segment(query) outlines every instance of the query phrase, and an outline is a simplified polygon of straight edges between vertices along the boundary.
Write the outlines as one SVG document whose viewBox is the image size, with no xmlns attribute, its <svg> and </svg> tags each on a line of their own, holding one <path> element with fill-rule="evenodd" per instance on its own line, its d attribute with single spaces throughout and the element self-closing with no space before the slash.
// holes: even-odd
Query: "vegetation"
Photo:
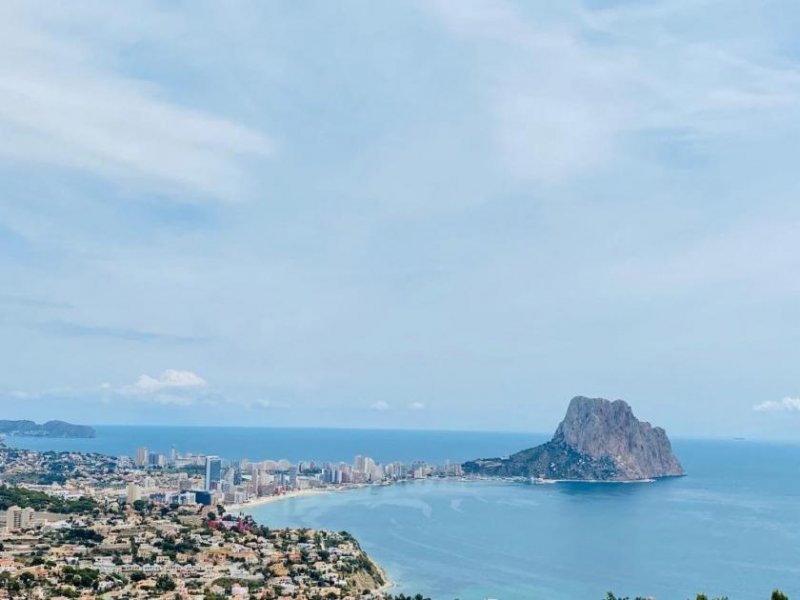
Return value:
<svg viewBox="0 0 800 600">
<path fill-rule="evenodd" d="M 88 545 L 93 545 L 101 543 L 104 538 L 101 534 L 89 528 L 81 527 L 73 527 L 63 530 L 62 534 L 61 534 L 63 541 L 70 543 L 76 543 Z"/>
<path fill-rule="evenodd" d="M 38 511 L 47 511 L 57 513 L 91 513 L 99 507 L 96 502 L 89 498 L 82 498 L 73 500 L 63 499 L 41 492 L 5 485 L 1 485 L 0 490 L 0 510 L 6 510 L 11 506 L 15 505 L 23 508 L 30 507 Z"/>
<path fill-rule="evenodd" d="M 251 591 L 257 591 L 262 585 L 261 581 L 250 579 L 245 579 L 226 577 L 222 577 L 214 580 L 213 585 L 221 587 L 225 590 L 226 594 L 230 594 L 233 585 L 237 585 L 248 588 Z"/>
<path fill-rule="evenodd" d="M 166 575 L 159 575 L 156 581 L 156 589 L 161 592 L 166 592 L 171 591 L 176 589 L 176 583 L 170 576 Z"/>
<path fill-rule="evenodd" d="M 65 566 L 62 570 L 62 582 L 68 585 L 71 585 L 77 588 L 86 588 L 93 589 L 97 587 L 99 578 L 99 573 L 97 570 L 85 568 L 77 568 L 69 566 Z"/>
<path fill-rule="evenodd" d="M 770 596 L 770 600 L 789 600 L 788 596 L 779 590 L 774 590 Z M 632 600 L 628 597 L 619 597 L 610 592 L 608 592 L 604 600 Z M 695 600 L 710 600 L 709 598 L 706 594 L 699 593 L 696 596 Z M 712 599 L 713 600 L 728 600 L 727 596 L 719 596 Z M 633 600 L 647 600 L 645 597 L 638 596 Z M 397 600 L 412 600 L 409 596 L 408 599 L 397 597 Z"/>
</svg>

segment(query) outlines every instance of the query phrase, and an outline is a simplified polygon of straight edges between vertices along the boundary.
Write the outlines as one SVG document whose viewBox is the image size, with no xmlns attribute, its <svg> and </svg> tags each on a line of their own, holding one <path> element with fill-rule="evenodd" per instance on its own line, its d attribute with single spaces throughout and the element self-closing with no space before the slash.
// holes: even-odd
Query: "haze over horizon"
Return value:
<svg viewBox="0 0 800 600">
<path fill-rule="evenodd" d="M 92 423 L 355 427 L 553 431 L 574 395 L 625 399 L 639 418 L 666 428 L 670 436 L 751 437 L 800 440 L 800 381 L 797 370 L 800 323 L 800 185 L 796 166 L 800 140 L 800 13 L 792 2 L 588 0 L 530 4 L 496 1 L 398 3 L 143 3 L 127 6 L 90 2 L 60 6 L 11 1 L 0 6 L 0 332 L 0 399 L 4 418 Z"/>
</svg>

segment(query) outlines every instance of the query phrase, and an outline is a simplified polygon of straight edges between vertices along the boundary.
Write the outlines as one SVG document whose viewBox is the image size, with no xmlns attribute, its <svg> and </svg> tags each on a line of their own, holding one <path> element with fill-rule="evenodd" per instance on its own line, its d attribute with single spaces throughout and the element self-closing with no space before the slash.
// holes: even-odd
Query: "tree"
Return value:
<svg viewBox="0 0 800 600">
<path fill-rule="evenodd" d="M 19 577 L 20 582 L 25 588 L 32 587 L 32 585 L 35 580 L 35 576 L 30 572 L 25 571 Z"/>
<path fill-rule="evenodd" d="M 176 584 L 174 580 L 168 575 L 158 575 L 156 582 L 156 589 L 162 592 L 166 592 L 174 590 L 176 588 Z"/>
<path fill-rule="evenodd" d="M 776 589 L 772 592 L 771 596 L 771 600 L 789 600 L 787 596 L 782 592 L 781 591 Z"/>
</svg>

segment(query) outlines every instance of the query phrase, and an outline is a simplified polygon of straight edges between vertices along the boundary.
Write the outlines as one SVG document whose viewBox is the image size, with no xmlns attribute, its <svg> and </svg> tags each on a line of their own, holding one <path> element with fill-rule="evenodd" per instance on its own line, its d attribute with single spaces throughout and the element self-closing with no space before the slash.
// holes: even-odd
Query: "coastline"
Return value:
<svg viewBox="0 0 800 600">
<path fill-rule="evenodd" d="M 306 490 L 296 490 L 269 496 L 262 496 L 244 503 L 232 504 L 225 506 L 226 510 L 230 512 L 241 512 L 251 508 L 257 507 L 292 498 L 327 494 L 344 490 L 334 489 L 308 489 Z M 345 488 L 349 490 L 354 488 Z"/>
<path fill-rule="evenodd" d="M 399 481 L 388 484 L 353 484 L 342 486 L 288 491 L 280 494 L 259 497 L 246 502 L 226 505 L 226 510 L 230 512 L 239 512 L 280 501 L 295 498 L 346 492 L 367 487 L 393 485 L 412 484 L 421 481 L 429 481 L 429 478 L 424 480 Z M 535 485 L 584 483 L 597 484 L 617 484 L 654 483 L 661 479 L 680 476 L 674 476 L 629 480 L 571 479 L 522 478 L 508 477 L 476 476 L 478 477 L 462 477 L 454 480 L 461 482 L 485 482 L 515 484 L 531 484 Z"/>
<path fill-rule="evenodd" d="M 319 496 L 334 493 L 345 492 L 368 487 L 368 484 L 360 484 L 345 487 L 301 490 L 291 491 L 276 495 L 260 497 L 246 503 L 232 504 L 225 507 L 227 512 L 243 514 L 248 509 L 266 505 L 288 499 L 302 497 Z M 367 552 L 363 552 L 367 559 L 380 574 L 384 583 L 377 588 L 372 592 L 384 596 L 397 585 L 389 576 L 387 571 L 371 556 Z"/>
<path fill-rule="evenodd" d="M 340 493 L 370 487 L 382 487 L 388 484 L 373 484 L 363 483 L 361 484 L 351 484 L 321 488 L 315 488 L 300 490 L 287 491 L 283 493 L 269 496 L 263 496 L 241 503 L 225 505 L 227 511 L 238 512 L 279 501 L 292 498 Z"/>
<path fill-rule="evenodd" d="M 427 481 L 431 481 L 432 479 L 399 481 L 386 484 L 351 484 L 344 486 L 329 487 L 287 491 L 283 493 L 269 496 L 263 496 L 241 503 L 226 505 L 226 510 L 230 512 L 239 512 L 287 499 L 346 492 L 367 487 L 381 487 L 389 485 L 404 485 Z M 469 483 L 484 482 L 514 484 L 531 484 L 536 485 L 585 483 L 594 484 L 619 484 L 654 483 L 661 479 L 681 476 L 674 476 L 629 480 L 570 479 L 556 479 L 512 477 L 476 476 L 478 477 L 464 477 L 445 480 Z"/>
<path fill-rule="evenodd" d="M 360 489 L 371 487 L 385 487 L 399 485 L 404 485 L 433 480 L 431 479 L 421 479 L 417 480 L 402 480 L 391 482 L 350 484 L 320 488 L 288 491 L 280 494 L 258 497 L 243 503 L 238 503 L 225 505 L 226 511 L 233 512 L 240 512 L 253 508 L 292 498 L 340 493 Z M 469 479 L 461 478 L 457 481 L 477 481 L 490 480 L 499 481 L 502 479 L 482 478 Z"/>
<path fill-rule="evenodd" d="M 365 553 L 365 554 L 370 562 L 378 571 L 383 579 L 384 583 L 374 591 L 375 593 L 383 595 L 387 594 L 396 585 L 394 581 L 390 579 L 386 570 L 372 558 L 369 554 Z"/>
</svg>

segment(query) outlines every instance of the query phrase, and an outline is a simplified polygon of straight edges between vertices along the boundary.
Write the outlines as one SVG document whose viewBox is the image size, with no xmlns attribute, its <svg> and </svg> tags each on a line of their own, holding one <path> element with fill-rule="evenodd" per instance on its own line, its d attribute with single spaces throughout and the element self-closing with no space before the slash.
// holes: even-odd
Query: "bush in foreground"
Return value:
<svg viewBox="0 0 800 600">
<path fill-rule="evenodd" d="M 775 589 L 770 596 L 770 600 L 790 600 L 782 591 Z M 612 592 L 608 592 L 604 600 L 631 600 L 629 597 L 617 597 Z M 695 600 L 710 600 L 708 596 L 701 593 L 697 595 Z M 632 600 L 650 600 L 652 599 L 644 597 L 638 596 Z M 711 600 L 728 600 L 728 598 L 720 596 L 721 597 L 715 597 Z"/>
</svg>

